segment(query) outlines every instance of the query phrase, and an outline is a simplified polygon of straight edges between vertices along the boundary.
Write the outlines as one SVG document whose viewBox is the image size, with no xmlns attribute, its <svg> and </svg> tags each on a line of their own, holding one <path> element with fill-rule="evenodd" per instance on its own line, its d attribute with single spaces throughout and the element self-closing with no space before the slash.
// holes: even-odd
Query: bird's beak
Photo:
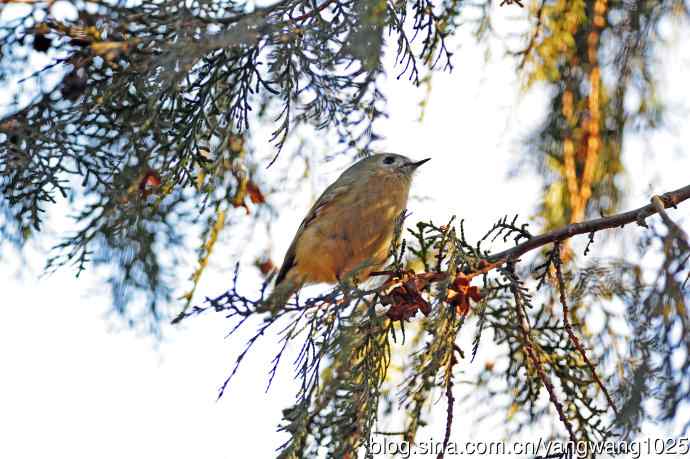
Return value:
<svg viewBox="0 0 690 459">
<path fill-rule="evenodd" d="M 427 158 L 416 162 L 410 163 L 407 165 L 413 168 L 414 171 L 416 169 L 423 164 L 429 161 L 432 158 Z"/>
</svg>

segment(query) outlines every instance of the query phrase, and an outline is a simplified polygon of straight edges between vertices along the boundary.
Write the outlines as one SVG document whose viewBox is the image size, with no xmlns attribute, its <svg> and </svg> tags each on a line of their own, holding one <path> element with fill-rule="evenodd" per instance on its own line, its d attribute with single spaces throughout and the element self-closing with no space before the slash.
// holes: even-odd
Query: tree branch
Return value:
<svg viewBox="0 0 690 459">
<path fill-rule="evenodd" d="M 547 233 L 541 234 L 509 249 L 489 256 L 485 259 L 492 264 L 501 264 L 511 260 L 515 260 L 525 253 L 548 244 L 565 240 L 577 235 L 597 232 L 606 229 L 625 226 L 630 223 L 636 222 L 640 225 L 646 227 L 645 219 L 667 208 L 672 207 L 690 198 L 690 185 L 686 186 L 659 196 L 655 196 L 658 200 L 637 209 L 606 217 L 599 218 L 583 222 L 571 224 Z"/>
</svg>

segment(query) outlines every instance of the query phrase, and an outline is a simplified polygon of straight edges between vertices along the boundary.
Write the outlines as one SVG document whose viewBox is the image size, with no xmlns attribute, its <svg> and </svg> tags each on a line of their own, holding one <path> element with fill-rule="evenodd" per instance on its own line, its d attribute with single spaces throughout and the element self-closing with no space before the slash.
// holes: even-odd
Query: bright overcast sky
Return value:
<svg viewBox="0 0 690 459">
<path fill-rule="evenodd" d="M 114 317 L 108 316 L 109 300 L 103 280 L 90 273 L 77 280 L 69 267 L 49 277 L 39 278 L 43 258 L 32 251 L 27 256 L 31 268 L 18 277 L 19 259 L 7 249 L 0 260 L 0 277 L 3 281 L 0 332 L 0 458 L 201 458 L 274 457 L 274 450 L 285 438 L 275 432 L 283 408 L 290 405 L 295 389 L 289 364 L 284 365 L 269 393 L 264 392 L 270 362 L 277 346 L 270 335 L 251 354 L 224 398 L 216 402 L 217 389 L 231 367 L 246 335 L 224 340 L 228 325 L 220 314 L 187 320 L 179 327 L 166 327 L 164 340 L 157 347 L 151 339 L 128 330 Z M 467 219 L 470 233 L 479 236 L 493 220 L 505 214 L 533 215 L 541 184 L 537 177 L 524 175 L 508 180 L 508 168 L 521 149 L 520 139 L 541 120 L 545 98 L 537 91 L 521 97 L 513 65 L 496 52 L 485 66 L 483 51 L 469 41 L 456 54 L 453 75 L 437 74 L 423 123 L 417 121 L 422 90 L 411 90 L 407 82 L 392 81 L 387 86 L 390 118 L 385 124 L 385 149 L 420 159 L 429 156 L 434 159 L 422 168 L 412 193 L 427 200 L 412 200 L 410 221 L 432 217 L 441 222 L 454 214 Z M 626 208 L 641 205 L 649 199 L 650 191 L 660 192 L 687 184 L 690 167 L 686 147 L 690 123 L 686 115 L 677 117 L 674 131 L 642 139 L 626 138 Z M 661 56 L 669 64 L 660 70 L 662 96 L 686 109 L 690 106 L 687 87 L 690 52 L 687 33 L 674 37 L 672 49 Z M 224 292 L 234 261 L 223 257 L 223 246 L 215 248 L 214 269 L 206 274 L 197 292 L 202 296 Z M 309 203 L 307 196 L 296 211 L 280 218 L 273 243 L 274 259 L 280 259 Z M 318 192 L 338 175 L 343 164 L 321 163 L 316 170 Z M 453 431 L 453 440 L 465 440 L 471 429 L 460 415 Z M 440 439 L 443 427 L 438 421 L 422 432 Z M 242 271 L 250 286 L 257 282 L 255 270 L 248 266 Z M 445 399 L 435 406 L 435 420 L 445 417 Z M 493 430 L 478 431 L 474 438 L 500 439 L 492 436 Z M 503 8 L 494 11 L 498 20 L 516 10 Z M 59 220 L 65 230 L 69 221 Z"/>
</svg>

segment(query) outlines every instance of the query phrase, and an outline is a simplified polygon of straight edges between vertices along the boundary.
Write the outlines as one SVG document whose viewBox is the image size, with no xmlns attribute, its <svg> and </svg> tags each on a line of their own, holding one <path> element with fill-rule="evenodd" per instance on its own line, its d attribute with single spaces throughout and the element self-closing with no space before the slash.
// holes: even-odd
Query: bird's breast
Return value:
<svg viewBox="0 0 690 459">
<path fill-rule="evenodd" d="M 329 211 L 311 223 L 297 249 L 297 259 L 305 278 L 312 282 L 335 282 L 345 276 L 353 274 L 361 280 L 367 277 L 370 272 L 384 263 L 387 258 L 397 219 L 406 206 L 409 189 L 409 181 L 402 178 L 374 176 L 352 187 L 340 200 L 329 207 Z"/>
</svg>

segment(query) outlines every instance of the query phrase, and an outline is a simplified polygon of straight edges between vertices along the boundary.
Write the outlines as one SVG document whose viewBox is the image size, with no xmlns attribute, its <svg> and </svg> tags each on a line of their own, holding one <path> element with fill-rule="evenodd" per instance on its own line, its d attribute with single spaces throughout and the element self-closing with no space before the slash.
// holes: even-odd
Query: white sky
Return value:
<svg viewBox="0 0 690 459">
<path fill-rule="evenodd" d="M 242 336 L 224 340 L 228 327 L 222 316 L 213 314 L 165 329 L 165 340 L 156 347 L 150 339 L 123 328 L 108 314 L 109 296 L 92 292 L 94 287 L 103 292 L 102 280 L 89 273 L 77 280 L 68 268 L 39 280 L 41 257 L 30 253 L 29 260 L 34 269 L 17 276 L 18 260 L 5 255 L 0 262 L 0 279 L 4 279 L 0 326 L 0 458 L 191 458 L 274 457 L 274 450 L 285 438 L 275 433 L 283 408 L 290 405 L 295 389 L 287 359 L 268 394 L 263 391 L 277 342 L 269 336 L 253 351 L 222 400 L 216 402 L 216 392 L 245 342 Z M 469 234 L 479 236 L 497 217 L 508 214 L 532 215 L 542 182 L 532 175 L 507 180 L 507 168 L 520 151 L 519 139 L 539 122 L 545 99 L 539 91 L 520 97 L 513 66 L 498 53 L 484 66 L 484 51 L 469 42 L 455 56 L 455 73 L 436 75 L 424 122 L 416 122 L 421 91 L 411 90 L 406 82 L 391 81 L 387 86 L 390 118 L 385 124 L 385 149 L 417 158 L 433 157 L 421 171 L 412 193 L 429 199 L 412 201 L 410 222 L 431 217 L 441 222 L 454 214 L 468 219 Z M 625 160 L 630 194 L 623 207 L 635 207 L 648 201 L 650 191 L 659 192 L 686 185 L 690 163 L 685 150 L 690 124 L 686 116 L 679 116 L 676 132 L 626 140 Z M 663 57 L 663 97 L 688 108 L 689 54 L 686 32 Z M 211 296 L 225 290 L 234 261 L 223 258 L 223 246 L 216 248 L 213 269 L 205 275 L 197 294 Z M 279 261 L 309 203 L 306 198 L 299 209 L 282 217 L 275 227 L 274 258 Z M 496 440 L 493 425 L 477 431 L 461 416 L 457 416 L 452 440 L 487 438 Z M 446 406 L 444 400 L 435 406 L 435 422 L 422 433 L 441 440 Z M 341 165 L 321 164 L 318 168 L 317 192 L 339 174 Z M 257 281 L 255 271 L 247 265 L 242 274 L 252 286 Z M 673 214 L 680 218 L 688 213 L 684 207 Z M 652 436 L 666 437 L 655 430 L 647 431 Z M 507 9 L 498 9 L 496 15 L 508 14 Z M 484 365 L 480 358 L 473 365 Z"/>
</svg>

